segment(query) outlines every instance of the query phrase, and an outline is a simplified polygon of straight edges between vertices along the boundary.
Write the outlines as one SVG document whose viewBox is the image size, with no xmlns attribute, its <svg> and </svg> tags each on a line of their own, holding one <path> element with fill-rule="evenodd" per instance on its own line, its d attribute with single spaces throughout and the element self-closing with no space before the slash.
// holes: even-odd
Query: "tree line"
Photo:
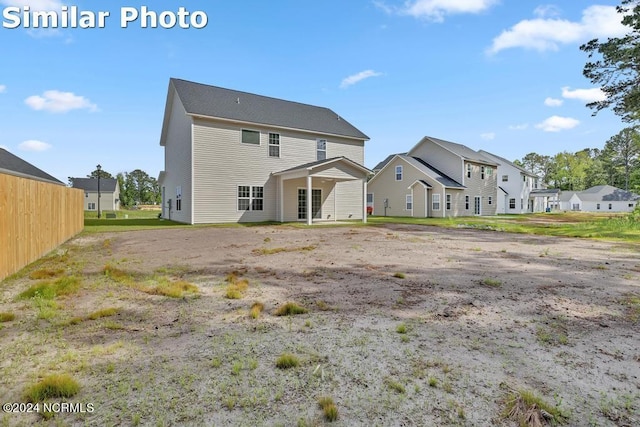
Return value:
<svg viewBox="0 0 640 427">
<path fill-rule="evenodd" d="M 640 134 L 635 127 L 628 127 L 612 137 L 606 142 L 603 149 L 586 148 L 574 153 L 564 151 L 553 156 L 541 155 L 533 152 L 528 154 L 514 163 L 539 176 L 548 187 L 564 190 L 579 191 L 598 185 L 611 185 L 626 190 L 640 193 Z"/>
<path fill-rule="evenodd" d="M 123 172 L 116 175 L 115 179 L 117 179 L 120 191 L 120 204 L 124 207 L 132 207 L 139 204 L 161 204 L 161 194 L 159 185 L 156 179 L 140 169 L 136 169 L 130 172 Z M 113 175 L 103 169 L 99 170 L 95 169 L 87 178 L 102 178 L 114 179 Z M 70 183 L 71 185 L 71 178 L 69 178 Z"/>
</svg>

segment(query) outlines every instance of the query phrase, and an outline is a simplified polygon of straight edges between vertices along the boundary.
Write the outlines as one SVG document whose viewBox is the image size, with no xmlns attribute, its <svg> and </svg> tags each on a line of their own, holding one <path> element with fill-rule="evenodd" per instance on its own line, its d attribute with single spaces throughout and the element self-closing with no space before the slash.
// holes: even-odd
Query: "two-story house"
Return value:
<svg viewBox="0 0 640 427">
<path fill-rule="evenodd" d="M 463 145 L 431 137 L 425 137 L 406 154 L 391 155 L 373 169 L 378 171 L 370 181 L 367 199 L 375 215 L 425 217 L 438 217 L 484 215 L 495 215 L 497 197 L 496 162 Z"/>
<path fill-rule="evenodd" d="M 101 178 L 100 180 L 93 178 L 71 178 L 72 187 L 83 190 L 85 195 L 84 211 L 98 211 L 98 205 L 101 211 L 115 211 L 120 209 L 120 189 L 117 179 L 109 178 Z M 98 196 L 100 199 L 100 203 L 98 203 Z M 98 183 L 100 186 L 98 189 Z"/>
<path fill-rule="evenodd" d="M 498 189 L 497 206 L 497 213 L 504 214 L 520 214 L 538 212 L 544 212 L 554 204 L 557 200 L 559 190 L 547 189 L 539 177 L 523 168 L 504 158 L 480 149 L 479 153 L 488 158 L 498 163 L 497 172 Z"/>
<path fill-rule="evenodd" d="M 315 220 L 366 220 L 367 177 L 372 172 L 364 166 L 364 143 L 370 138 L 330 109 L 176 79 L 170 79 L 160 142 L 164 148 L 165 166 L 159 177 L 162 196 L 162 217 L 189 224 L 230 222 L 303 221 L 310 224 Z"/>
</svg>

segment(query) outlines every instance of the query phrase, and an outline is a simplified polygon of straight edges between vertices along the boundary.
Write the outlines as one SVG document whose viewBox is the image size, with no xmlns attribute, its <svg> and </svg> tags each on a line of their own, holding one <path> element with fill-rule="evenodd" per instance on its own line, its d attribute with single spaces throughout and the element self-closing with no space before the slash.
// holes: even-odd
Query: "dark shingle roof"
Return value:
<svg viewBox="0 0 640 427">
<path fill-rule="evenodd" d="M 0 148 L 0 172 L 5 172 L 12 175 L 15 175 L 63 185 L 65 184 L 52 176 L 4 149 Z"/>
<path fill-rule="evenodd" d="M 377 164 L 373 169 L 373 171 L 380 171 L 385 166 L 397 155 L 405 155 L 408 153 L 400 153 L 396 154 L 392 154 L 390 155 L 382 161 Z"/>
<path fill-rule="evenodd" d="M 524 174 L 528 176 L 534 177 L 538 177 L 535 174 L 516 164 L 502 157 L 486 151 L 484 150 L 479 150 L 479 153 L 489 158 L 498 159 L 496 160 L 500 162 L 501 163 L 507 164 L 519 170 Z"/>
<path fill-rule="evenodd" d="M 438 145 L 450 151 L 464 159 L 475 162 L 496 166 L 498 165 L 496 162 L 484 156 L 480 153 L 471 149 L 461 144 L 456 143 L 432 137 L 425 136 L 418 145 L 420 145 L 424 140 L 429 140 Z"/>
<path fill-rule="evenodd" d="M 172 78 L 170 83 L 175 89 L 187 113 L 191 114 L 287 128 L 305 130 L 325 134 L 336 135 L 368 140 L 367 136 L 330 109 L 228 89 Z"/>
<path fill-rule="evenodd" d="M 85 191 L 96 192 L 98 191 L 98 179 L 94 178 L 71 178 L 73 184 L 73 188 L 77 188 L 81 189 Z M 117 180 L 116 179 L 102 178 L 100 180 L 100 192 L 115 192 Z"/>
<path fill-rule="evenodd" d="M 417 157 L 401 156 L 410 162 L 415 165 L 416 163 L 420 165 L 419 169 L 446 187 L 451 188 L 458 188 L 462 189 L 466 188 L 466 187 L 457 182 L 429 164 L 423 160 Z"/>
</svg>

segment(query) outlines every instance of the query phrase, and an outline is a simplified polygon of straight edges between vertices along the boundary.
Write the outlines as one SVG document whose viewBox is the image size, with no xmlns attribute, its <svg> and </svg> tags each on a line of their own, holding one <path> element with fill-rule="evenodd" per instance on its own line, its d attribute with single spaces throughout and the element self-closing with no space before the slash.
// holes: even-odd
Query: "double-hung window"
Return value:
<svg viewBox="0 0 640 427">
<path fill-rule="evenodd" d="M 396 166 L 395 169 L 395 180 L 398 181 L 402 181 L 403 179 L 403 166 Z"/>
<path fill-rule="evenodd" d="M 446 194 L 446 210 L 451 210 L 451 203 L 452 199 L 450 194 Z"/>
<path fill-rule="evenodd" d="M 407 211 L 411 211 L 413 208 L 413 196 L 411 195 L 406 195 L 406 209 Z"/>
<path fill-rule="evenodd" d="M 280 157 L 280 134 L 274 133 L 269 133 L 268 138 L 269 138 L 268 143 L 269 141 L 268 149 L 269 157 Z"/>
<path fill-rule="evenodd" d="M 484 180 L 485 178 L 485 167 L 483 166 L 481 166 L 481 179 Z"/>
<path fill-rule="evenodd" d="M 470 196 L 466 195 L 468 196 L 465 196 L 465 209 L 468 210 L 470 209 Z"/>
<path fill-rule="evenodd" d="M 440 194 L 433 194 L 432 197 L 432 210 L 435 211 L 439 211 L 440 209 L 440 204 L 441 200 L 440 198 Z"/>
<path fill-rule="evenodd" d="M 238 186 L 237 201 L 238 211 L 263 211 L 264 207 L 264 187 L 260 186 Z"/>
<path fill-rule="evenodd" d="M 471 178 L 472 169 L 472 165 L 468 163 L 467 164 L 467 178 Z"/>
<path fill-rule="evenodd" d="M 317 159 L 318 161 L 322 160 L 326 160 L 327 156 L 327 140 L 325 139 L 317 139 L 316 142 L 317 147 L 316 149 L 317 155 Z"/>
</svg>

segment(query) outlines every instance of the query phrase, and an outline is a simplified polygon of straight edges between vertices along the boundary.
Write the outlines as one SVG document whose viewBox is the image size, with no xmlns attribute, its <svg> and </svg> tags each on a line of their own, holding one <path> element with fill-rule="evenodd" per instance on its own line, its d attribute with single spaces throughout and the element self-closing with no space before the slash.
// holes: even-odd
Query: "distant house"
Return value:
<svg viewBox="0 0 640 427">
<path fill-rule="evenodd" d="M 64 185 L 64 183 L 38 168 L 15 155 L 4 149 L 0 148 L 0 173 L 6 174 L 59 185 Z"/>
<path fill-rule="evenodd" d="M 162 214 L 164 218 L 191 224 L 228 222 L 303 221 L 310 225 L 313 221 L 366 220 L 365 194 L 370 170 L 364 167 L 364 143 L 370 138 L 330 109 L 176 79 L 170 78 L 160 142 L 165 154 L 165 166 L 159 177 L 162 196 Z"/>
<path fill-rule="evenodd" d="M 540 178 L 534 174 L 504 158 L 480 149 L 479 153 L 490 159 L 498 163 L 497 172 L 498 191 L 497 204 L 497 213 L 506 214 L 518 214 L 538 212 L 544 212 L 552 207 L 557 201 L 559 190 L 551 189 L 546 189 Z"/>
<path fill-rule="evenodd" d="M 577 192 L 563 191 L 560 196 L 559 205 L 560 210 L 573 211 L 596 212 L 630 212 L 634 210 L 636 206 L 640 201 L 640 195 L 608 185 L 601 185 Z"/>
<path fill-rule="evenodd" d="M 120 189 L 117 179 L 103 178 L 99 179 L 100 189 L 100 211 L 115 211 L 120 209 Z M 72 187 L 83 190 L 85 195 L 84 209 L 87 211 L 97 211 L 98 207 L 98 178 L 71 178 Z"/>
<path fill-rule="evenodd" d="M 425 137 L 407 153 L 391 155 L 373 169 L 378 171 L 370 181 L 367 201 L 375 215 L 425 217 L 439 217 L 481 215 L 496 215 L 497 192 L 496 169 L 498 165 L 495 161 L 463 145 L 431 137 Z"/>
</svg>

